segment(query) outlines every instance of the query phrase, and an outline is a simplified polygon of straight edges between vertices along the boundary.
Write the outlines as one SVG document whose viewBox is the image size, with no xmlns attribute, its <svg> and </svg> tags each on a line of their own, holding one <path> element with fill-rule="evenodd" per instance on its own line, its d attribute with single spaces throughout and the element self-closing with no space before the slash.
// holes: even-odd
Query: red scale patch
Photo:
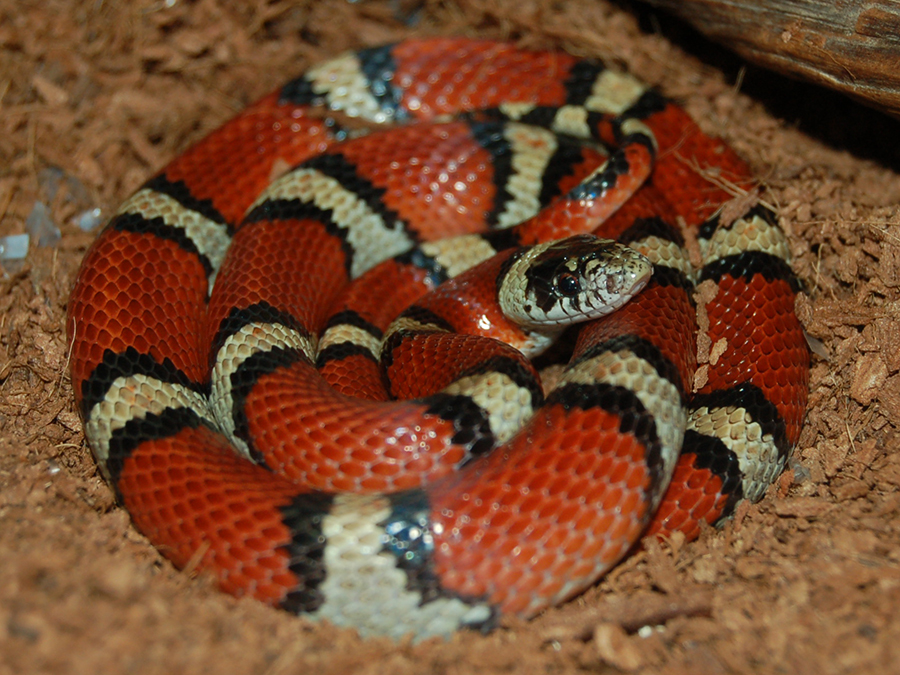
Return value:
<svg viewBox="0 0 900 675">
<path fill-rule="evenodd" d="M 409 126 L 402 135 L 390 132 L 390 161 L 384 161 L 387 148 L 381 132 L 336 147 L 334 151 L 339 152 L 356 166 L 359 175 L 368 179 L 375 185 L 387 190 L 382 201 L 408 223 L 412 223 L 421 238 L 427 240 L 482 231 L 497 193 L 493 181 L 493 164 L 491 156 L 473 139 L 468 125 L 460 123 L 441 125 L 422 124 Z"/>
<path fill-rule="evenodd" d="M 120 353 L 131 347 L 154 356 L 160 362 L 167 357 L 194 382 L 202 382 L 207 377 L 201 366 L 205 361 L 200 343 L 202 312 L 207 292 L 207 277 L 196 257 L 180 248 L 176 243 L 149 236 L 107 229 L 91 248 L 85 258 L 70 299 L 67 331 L 72 341 L 72 375 L 79 403 L 81 392 L 80 383 L 88 377 L 102 360 L 105 350 Z M 165 312 L 156 311 L 162 306 L 170 308 Z"/>
<path fill-rule="evenodd" d="M 749 284 L 742 278 L 723 277 L 719 282 L 719 291 L 714 301 L 707 306 L 710 322 L 709 336 L 713 344 L 722 339 L 726 340 L 726 349 L 715 365 L 709 368 L 709 382 L 700 393 L 727 387 L 737 382 L 749 381 L 763 390 L 767 399 L 776 406 L 787 425 L 788 440 L 793 445 L 797 440 L 805 411 L 808 391 L 809 352 L 802 330 L 794 313 L 794 294 L 788 283 L 783 281 L 767 282 L 761 274 L 756 274 Z"/>
<path fill-rule="evenodd" d="M 437 39 L 432 41 L 400 43 L 391 51 L 398 65 L 393 80 L 404 92 L 403 105 L 421 118 L 457 113 L 461 110 L 475 110 L 495 107 L 504 101 L 527 101 L 547 105 L 561 105 L 565 103 L 566 92 L 563 83 L 569 70 L 578 61 L 566 53 L 526 53 L 509 44 L 483 42 L 464 39 Z"/>
<path fill-rule="evenodd" d="M 433 506 L 442 535 L 436 538 L 438 570 L 446 588 L 465 595 L 487 596 L 506 613 L 530 613 L 535 590 L 543 585 L 546 577 L 577 583 L 569 559 L 585 561 L 583 574 L 594 573 L 595 567 L 610 566 L 626 552 L 628 537 L 636 537 L 646 518 L 646 504 L 642 495 L 648 484 L 643 446 L 632 437 L 619 434 L 619 418 L 599 409 L 565 411 L 561 406 L 543 407 L 524 431 L 501 453 L 495 453 L 481 462 L 481 466 L 466 473 L 471 478 L 451 481 L 435 495 Z M 547 553 L 551 536 L 556 542 L 561 535 L 565 538 L 557 544 L 555 560 L 548 571 L 533 567 L 533 558 Z M 557 514 L 568 508 L 567 521 L 559 522 Z M 554 429 L 554 435 L 541 434 L 541 429 Z M 566 576 L 559 576 L 555 566 L 563 568 Z"/>
<path fill-rule="evenodd" d="M 278 105 L 278 92 L 261 99 L 244 113 L 230 121 L 200 141 L 168 165 L 163 172 L 169 181 L 183 181 L 190 186 L 191 194 L 198 199 L 208 199 L 228 223 L 237 223 L 250 205 L 276 175 L 311 156 L 325 151 L 333 141 L 323 122 L 309 118 L 304 108 L 291 105 Z"/>
<path fill-rule="evenodd" d="M 293 316 L 312 335 L 316 335 L 322 327 L 324 308 L 330 305 L 348 279 L 340 240 L 326 232 L 320 223 L 313 221 L 282 220 L 277 222 L 258 222 L 242 229 L 235 237 L 220 271 L 210 302 L 208 324 L 208 334 L 211 339 L 219 329 L 222 321 L 234 308 L 242 309 L 258 303 L 266 303 Z"/>
<path fill-rule="evenodd" d="M 434 417 L 423 418 L 423 406 L 414 404 L 381 404 L 343 397 L 324 384 L 309 364 L 297 363 L 260 378 L 247 400 L 245 408 L 256 447 L 263 455 L 268 466 L 279 470 L 288 478 L 318 490 L 360 492 L 382 492 L 421 486 L 424 481 L 446 474 L 463 458 L 463 449 L 448 442 L 454 431 L 453 424 Z M 374 448 L 367 453 L 365 447 Z"/>
<path fill-rule="evenodd" d="M 223 438 L 204 427 L 184 430 L 171 438 L 141 444 L 125 463 L 118 486 L 135 523 L 179 568 L 192 562 L 206 568 L 217 569 L 221 588 L 235 595 L 250 595 L 261 600 L 278 603 L 298 579 L 288 568 L 289 556 L 284 548 L 291 536 L 283 522 L 281 510 L 298 491 L 297 487 L 238 458 Z M 194 560 L 198 550 L 204 552 L 200 560 Z"/>
<path fill-rule="evenodd" d="M 687 454 L 680 457 L 675 469 L 670 487 L 652 520 L 645 536 L 667 536 L 676 531 L 680 532 L 689 540 L 697 538 L 703 525 L 710 526 L 721 516 L 726 504 L 728 497 L 721 493 L 722 483 L 720 478 L 707 469 L 699 469 L 694 466 L 695 456 Z"/>
</svg>

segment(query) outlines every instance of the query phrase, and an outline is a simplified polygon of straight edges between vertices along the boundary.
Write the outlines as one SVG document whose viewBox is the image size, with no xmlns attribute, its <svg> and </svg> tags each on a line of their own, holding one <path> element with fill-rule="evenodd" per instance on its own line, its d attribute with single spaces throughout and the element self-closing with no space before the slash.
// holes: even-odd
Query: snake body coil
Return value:
<svg viewBox="0 0 900 675">
<path fill-rule="evenodd" d="M 772 214 L 759 205 L 730 223 L 719 218 L 728 194 L 704 178 L 703 168 L 738 186 L 750 186 L 749 170 L 726 145 L 702 134 L 683 111 L 627 75 L 560 53 L 525 52 L 508 44 L 439 37 L 338 56 L 286 84 L 183 153 L 124 204 L 85 257 L 68 309 L 73 381 L 88 440 L 102 471 L 139 528 L 177 566 L 194 565 L 215 575 L 223 589 L 374 634 L 446 635 L 461 627 L 490 628 L 502 612 L 528 617 L 583 590 L 619 560 L 643 533 L 681 530 L 689 536 L 729 515 L 740 498 L 758 499 L 781 470 L 798 435 L 806 403 L 809 352 L 792 307 L 797 289 L 783 235 Z M 612 315 L 586 323 L 572 337 L 567 365 L 542 387 L 534 368 L 508 341 L 500 279 L 511 271 L 524 296 L 525 350 L 547 347 L 528 321 L 537 312 L 571 314 L 582 301 L 553 299 L 572 290 L 595 257 L 549 277 L 520 263 L 533 245 L 591 232 L 626 244 L 651 260 L 654 274 L 641 295 Z M 699 309 L 702 342 L 700 365 L 695 341 Z M 684 239 L 699 244 L 693 260 Z"/>
</svg>

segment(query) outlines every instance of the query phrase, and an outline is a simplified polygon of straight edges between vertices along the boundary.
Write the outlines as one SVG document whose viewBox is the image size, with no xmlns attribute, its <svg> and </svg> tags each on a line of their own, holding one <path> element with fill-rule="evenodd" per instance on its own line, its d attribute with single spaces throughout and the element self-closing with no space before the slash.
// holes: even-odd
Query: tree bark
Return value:
<svg viewBox="0 0 900 675">
<path fill-rule="evenodd" d="M 706 36 L 732 49 L 747 60 L 796 78 L 806 79 L 837 90 L 900 119 L 900 1 L 885 0 L 646 0 L 649 4 L 665 9 L 685 20 Z"/>
</svg>

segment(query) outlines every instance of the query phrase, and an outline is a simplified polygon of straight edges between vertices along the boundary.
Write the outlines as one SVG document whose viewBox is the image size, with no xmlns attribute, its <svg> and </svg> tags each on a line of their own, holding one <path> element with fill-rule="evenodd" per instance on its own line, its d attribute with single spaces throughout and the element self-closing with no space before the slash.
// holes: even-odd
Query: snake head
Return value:
<svg viewBox="0 0 900 675">
<path fill-rule="evenodd" d="M 652 264 L 645 256 L 619 243 L 591 235 L 577 235 L 568 238 L 523 249 L 500 282 L 500 304 L 505 315 L 520 326 L 532 329 L 547 327 L 559 328 L 604 316 L 621 307 L 645 287 L 653 271 Z"/>
</svg>

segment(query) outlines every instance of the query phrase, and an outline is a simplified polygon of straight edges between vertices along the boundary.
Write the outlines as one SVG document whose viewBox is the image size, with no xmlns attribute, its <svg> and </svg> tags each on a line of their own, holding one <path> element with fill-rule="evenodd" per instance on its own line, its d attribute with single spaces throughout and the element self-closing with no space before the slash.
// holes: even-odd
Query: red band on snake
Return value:
<svg viewBox="0 0 900 675">
<path fill-rule="evenodd" d="M 563 53 L 528 52 L 503 43 L 444 38 L 416 40 L 346 55 L 318 66 L 264 98 L 178 157 L 123 205 L 85 257 L 68 309 L 73 381 L 88 440 L 103 473 L 141 531 L 177 566 L 193 564 L 215 575 L 223 589 L 375 635 L 446 635 L 461 627 L 488 629 L 505 613 L 529 617 L 584 590 L 620 559 L 644 533 L 697 535 L 702 523 L 721 523 L 741 498 L 758 499 L 782 469 L 797 439 L 806 404 L 809 356 L 792 304 L 799 286 L 790 271 L 788 246 L 773 214 L 760 205 L 727 223 L 719 215 L 730 195 L 704 177 L 706 168 L 739 189 L 752 186 L 749 169 L 726 145 L 701 133 L 682 110 L 627 75 Z M 496 311 L 499 279 L 535 244 L 589 232 L 624 243 L 650 258 L 654 273 L 644 292 L 615 313 L 568 331 L 538 366 L 567 358 L 540 383 L 528 358 L 488 336 L 505 321 Z M 695 343 L 698 311 L 701 318 L 701 364 Z M 536 284 L 532 303 L 550 303 Z"/>
</svg>

